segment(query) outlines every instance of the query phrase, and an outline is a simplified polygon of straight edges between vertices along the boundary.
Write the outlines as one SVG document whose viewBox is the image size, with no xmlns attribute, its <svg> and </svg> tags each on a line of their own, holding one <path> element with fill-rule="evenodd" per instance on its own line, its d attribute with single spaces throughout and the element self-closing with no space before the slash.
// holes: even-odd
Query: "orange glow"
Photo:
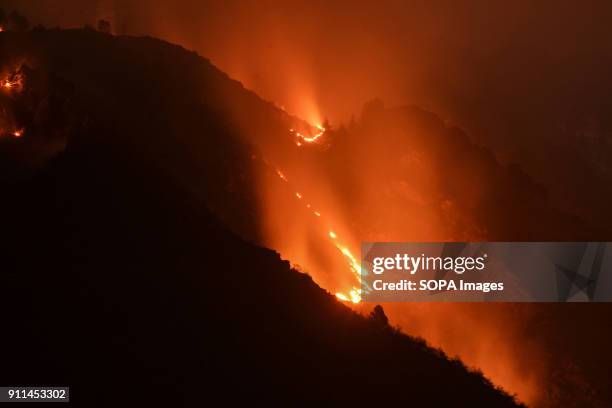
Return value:
<svg viewBox="0 0 612 408">
<path fill-rule="evenodd" d="M 210 9 L 201 6 L 168 8 L 163 2 L 149 1 L 146 7 L 130 10 L 130 34 L 151 34 L 200 52 L 245 87 L 313 125 L 310 130 L 291 121 L 280 128 L 291 147 L 275 157 L 268 149 L 262 148 L 279 168 L 275 187 L 265 179 L 257 188 L 261 232 L 266 245 L 305 270 L 322 286 L 346 303 L 358 298 L 353 251 L 359 241 L 477 241 L 489 238 L 462 208 L 473 208 L 481 201 L 483 172 L 469 159 L 462 163 L 477 180 L 463 183 L 438 159 L 419 149 L 423 139 L 431 135 L 417 128 L 402 134 L 392 127 L 376 129 L 370 140 L 358 139 L 339 163 L 338 157 L 321 159 L 333 165 L 324 170 L 307 155 L 316 149 L 306 149 L 332 140 L 333 129 L 323 129 L 324 115 L 336 123 L 347 122 L 353 114 L 358 122 L 363 103 L 378 95 L 390 105 L 424 106 L 466 129 L 485 129 L 475 138 L 484 144 L 520 134 L 514 126 L 504 129 L 508 121 L 498 119 L 498 114 L 517 111 L 497 97 L 514 101 L 528 101 L 534 89 L 515 85 L 540 81 L 542 62 L 568 61 L 573 54 L 597 50 L 600 35 L 590 13 L 574 7 L 562 12 L 559 27 L 579 27 L 584 33 L 564 29 L 556 37 L 554 29 L 516 30 L 516 24 L 558 17 L 546 7 L 541 7 L 541 18 L 525 19 L 524 6 L 490 7 L 485 14 L 502 15 L 501 24 L 491 25 L 491 34 L 482 37 L 479 6 L 430 9 L 424 6 L 405 7 L 402 1 L 384 6 L 375 2 L 354 2 L 348 6 L 339 2 L 323 2 L 306 6 L 301 2 L 275 2 L 274 7 L 261 7 L 260 2 L 242 2 L 240 7 Z M 384 306 L 392 323 L 480 369 L 495 382 L 530 404 L 545 396 L 544 383 L 539 377 L 547 355 L 538 344 L 526 344 L 521 319 L 511 314 L 514 305 L 402 304 Z M 562 80 L 564 74 L 548 76 L 569 87 L 546 82 L 540 89 L 569 89 L 576 84 Z M 361 169 L 358 179 L 344 180 L 334 166 Z M 12 94 L 17 84 L 0 74 L 0 93 Z M 387 173 L 385 156 L 397 158 L 403 173 Z M 452 189 L 463 192 L 452 197 L 436 187 L 441 181 L 455 184 Z M 525 43 L 535 51 L 533 64 L 524 67 Z M 0 136 L 13 137 L 14 122 L 10 122 Z M 503 81 L 507 72 L 516 72 L 525 76 Z M 591 65 L 588 58 L 579 58 L 577 68 Z M 498 40 L 511 41 L 499 55 Z M 393 136 L 405 137 L 395 145 L 389 144 Z M 395 17 L 401 15 L 404 23 L 395 26 Z M 558 95 L 551 91 L 547 95 L 556 103 Z M 397 175 L 397 179 L 385 180 L 385 174 Z M 540 116 L 549 121 L 548 108 Z M 239 124 L 251 132 L 250 122 Z M 73 24 L 83 25 L 80 14 Z M 500 213 L 485 213 L 493 220 Z M 440 179 L 439 174 L 450 175 L 449 180 Z M 350 184 L 350 192 L 338 190 Z M 481 47 L 466 47 L 478 41 Z M 529 118 L 538 118 L 537 110 Z M 279 195 L 288 199 L 279 203 Z"/>
<path fill-rule="evenodd" d="M 289 129 L 290 133 L 294 134 L 297 139 L 295 144 L 299 147 L 303 145 L 303 143 L 314 143 L 324 136 L 326 129 L 320 125 L 315 125 L 319 132 L 311 136 L 307 136 L 301 133 L 294 130 L 295 129 Z"/>
<path fill-rule="evenodd" d="M 277 173 L 282 180 L 286 182 L 287 180 L 283 173 L 279 170 L 277 170 Z"/>
<path fill-rule="evenodd" d="M 347 302 L 351 300 L 347 297 L 347 296 L 342 293 L 336 293 L 336 297 L 341 300 Z"/>
<path fill-rule="evenodd" d="M 21 73 L 17 72 L 12 74 L 6 75 L 4 78 L 0 79 L 0 87 L 7 90 L 19 90 L 22 88 L 24 79 Z"/>
<path fill-rule="evenodd" d="M 359 263 L 348 247 L 340 243 L 338 235 L 330 229 L 327 234 L 332 241 L 333 244 L 343 256 L 352 274 L 358 285 L 360 285 L 360 267 Z M 345 302 L 351 302 L 356 304 L 361 302 L 361 289 L 353 286 L 348 289 L 335 294 L 338 299 Z M 321 218 L 321 213 L 312 209 L 312 205 L 308 203 L 304 206 L 309 210 L 317 217 Z M 282 181 L 287 182 L 289 181 L 283 172 L 277 169 L 276 173 Z M 303 196 L 300 192 L 294 192 L 295 196 L 300 200 L 304 199 Z"/>
<path fill-rule="evenodd" d="M 25 131 L 23 128 L 22 129 L 18 129 L 13 132 L 13 135 L 15 138 L 19 138 L 23 136 Z"/>
<path fill-rule="evenodd" d="M 299 149 L 282 148 L 269 162 L 284 166 L 273 170 L 282 183 L 261 183 L 259 189 L 263 213 L 262 233 L 266 238 L 266 245 L 273 248 L 294 265 L 307 271 L 317 283 L 334 294 L 337 299 L 366 314 L 370 306 L 362 302 L 361 269 L 356 250 L 359 241 L 457 240 L 446 233 L 443 221 L 428 198 L 439 195 L 436 162 L 422 146 L 427 135 L 418 128 L 414 128 L 409 151 L 402 146 L 392 146 L 393 151 L 407 151 L 398 162 L 404 174 L 419 174 L 408 182 L 403 180 L 387 180 L 388 163 L 380 159 L 381 148 L 387 148 L 387 139 L 365 137 L 350 146 L 342 165 L 351 168 L 367 168 L 368 172 L 359 172 L 359 180 L 341 179 L 330 169 L 322 168 L 317 160 L 327 160 L 333 164 L 332 150 L 307 153 Z M 513 344 L 520 340 L 520 325 L 514 327 L 502 306 L 491 319 L 480 316 L 482 305 L 452 305 L 461 323 L 448 321 L 449 305 L 387 304 L 384 308 L 390 321 L 410 334 L 420 336 L 436 347 L 440 347 L 451 356 L 458 356 L 469 366 L 482 370 L 486 376 L 512 393 L 517 393 L 521 400 L 530 403 L 537 400 L 542 367 L 532 367 L 527 376 L 524 361 L 518 358 Z M 289 132 L 298 146 L 321 141 L 333 132 L 321 130 L 312 136 L 303 137 L 308 131 L 294 124 Z M 470 333 L 479 333 L 480 339 L 503 333 L 510 339 L 500 338 L 496 345 L 496 358 L 491 358 L 492 349 L 478 341 L 464 341 Z M 481 239 L 477 231 L 466 229 L 464 240 Z M 537 356 L 537 346 L 531 345 L 520 354 Z M 383 125 L 379 132 L 383 134 L 397 133 L 396 129 Z M 340 190 L 346 180 L 351 187 L 348 193 Z M 506 322 L 507 329 L 499 330 L 499 322 Z M 478 185 L 469 193 L 478 196 Z M 417 213 L 419 217 L 405 217 L 407 213 Z M 289 196 L 292 200 L 282 201 L 279 196 Z"/>
</svg>

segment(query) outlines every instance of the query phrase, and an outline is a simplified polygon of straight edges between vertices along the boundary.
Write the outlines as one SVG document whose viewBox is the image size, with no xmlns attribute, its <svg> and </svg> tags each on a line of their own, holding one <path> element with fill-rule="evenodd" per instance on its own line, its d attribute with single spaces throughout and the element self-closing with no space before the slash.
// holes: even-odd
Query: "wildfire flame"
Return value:
<svg viewBox="0 0 612 408">
<path fill-rule="evenodd" d="M 16 73 L 10 74 L 6 76 L 0 80 L 0 88 L 7 90 L 13 90 L 17 89 L 18 90 L 22 88 L 24 79 L 23 74 L 18 72 Z"/>
<path fill-rule="evenodd" d="M 0 128 L 0 137 L 9 136 L 11 136 L 15 138 L 19 138 L 23 137 L 25 133 L 25 129 L 23 128 L 18 128 L 13 130 L 9 130 L 3 129 Z"/>
<path fill-rule="evenodd" d="M 319 125 L 315 125 L 319 132 L 311 136 L 307 136 L 293 129 L 289 129 L 290 133 L 294 134 L 296 138 L 296 145 L 299 147 L 303 145 L 303 143 L 314 143 L 325 135 L 326 130 L 323 126 Z"/>
<path fill-rule="evenodd" d="M 341 243 L 339 236 L 333 230 L 329 229 L 327 234 L 334 245 L 345 258 L 351 271 L 358 282 L 361 283 L 360 264 L 347 246 Z M 350 302 L 357 304 L 361 301 L 361 289 L 354 286 L 345 292 L 338 292 L 334 295 L 341 301 Z M 303 138 L 303 140 L 309 143 L 316 141 L 320 137 L 322 136 L 325 130 L 320 127 L 321 131 L 319 134 L 309 138 Z M 313 215 L 319 218 L 322 216 L 320 212 L 314 209 L 310 203 L 306 203 L 305 207 L 310 210 Z M 276 172 L 280 179 L 284 182 L 288 183 L 289 181 L 283 172 L 277 169 Z M 295 191 L 295 197 L 299 200 L 303 200 L 304 196 L 299 192 Z M 290 131 L 300 137 L 302 137 L 301 134 L 294 132 L 292 128 Z"/>
</svg>

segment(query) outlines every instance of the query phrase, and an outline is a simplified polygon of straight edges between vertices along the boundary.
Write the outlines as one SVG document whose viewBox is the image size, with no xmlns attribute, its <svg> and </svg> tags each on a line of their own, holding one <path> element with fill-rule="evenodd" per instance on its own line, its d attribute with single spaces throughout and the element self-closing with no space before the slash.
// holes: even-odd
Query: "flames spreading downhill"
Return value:
<svg viewBox="0 0 612 408">
<path fill-rule="evenodd" d="M 342 301 L 358 304 L 361 300 L 361 287 L 360 267 L 359 263 L 347 245 L 343 243 L 338 234 L 328 227 L 325 227 L 327 231 L 327 235 L 331 242 L 345 259 L 349 269 L 356 281 L 356 284 L 345 290 L 335 294 L 338 299 Z M 316 143 L 325 135 L 326 129 L 320 125 L 313 126 L 319 130 L 315 135 L 307 136 L 290 128 L 289 132 L 296 137 L 296 144 L 299 148 L 305 143 Z M 314 208 L 312 204 L 307 201 L 301 192 L 295 190 L 295 195 L 296 199 L 302 201 L 307 209 L 311 212 L 312 215 L 324 223 L 322 229 L 325 225 L 325 219 L 320 211 Z M 279 178 L 285 183 L 290 184 L 289 180 L 281 170 L 277 169 L 276 172 Z"/>
</svg>

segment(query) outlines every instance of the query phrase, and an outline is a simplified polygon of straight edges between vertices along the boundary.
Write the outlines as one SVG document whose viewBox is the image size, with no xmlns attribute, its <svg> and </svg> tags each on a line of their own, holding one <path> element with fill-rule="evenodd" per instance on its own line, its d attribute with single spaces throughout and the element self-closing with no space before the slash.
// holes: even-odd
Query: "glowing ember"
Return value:
<svg viewBox="0 0 612 408">
<path fill-rule="evenodd" d="M 13 136 L 16 138 L 19 138 L 23 136 L 24 134 L 24 129 L 18 129 L 13 132 Z"/>
<path fill-rule="evenodd" d="M 0 87 L 7 90 L 21 89 L 24 79 L 22 73 L 14 73 L 0 79 Z"/>
<path fill-rule="evenodd" d="M 289 129 L 290 133 L 294 134 L 298 140 L 297 139 L 296 144 L 298 147 L 303 145 L 303 142 L 308 143 L 314 143 L 319 139 L 325 134 L 326 130 L 325 128 L 319 125 L 315 125 L 315 126 L 319 131 L 319 132 L 312 136 L 306 136 L 299 132 L 297 132 L 293 129 Z"/>
<path fill-rule="evenodd" d="M 277 173 L 282 180 L 286 182 L 287 182 L 287 180 L 283 173 L 279 170 L 277 170 Z"/>
</svg>

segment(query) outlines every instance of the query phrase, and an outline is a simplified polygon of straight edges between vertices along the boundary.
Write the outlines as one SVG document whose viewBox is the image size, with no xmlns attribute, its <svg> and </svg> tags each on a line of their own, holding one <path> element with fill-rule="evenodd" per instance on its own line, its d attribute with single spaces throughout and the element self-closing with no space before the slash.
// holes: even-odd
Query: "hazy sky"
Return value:
<svg viewBox="0 0 612 408">
<path fill-rule="evenodd" d="M 445 118 L 465 128 L 474 139 L 498 149 L 510 148 L 546 133 L 542 128 L 558 126 L 556 117 L 566 117 L 568 112 L 582 110 L 587 115 L 607 107 L 609 76 L 605 67 L 612 57 L 608 26 L 612 18 L 612 3 L 603 1 L 537 1 L 493 2 L 486 0 L 456 1 L 309 1 L 252 0 L 230 1 L 174 0 L 0 0 L 8 8 L 11 2 L 35 20 L 48 25 L 79 26 L 104 18 L 111 20 L 117 32 L 154 35 L 196 50 L 229 74 L 265 98 L 310 121 L 328 117 L 337 124 L 359 114 L 363 103 L 375 97 L 382 97 L 387 104 L 416 104 L 436 112 Z"/>
<path fill-rule="evenodd" d="M 491 71 L 501 64 L 515 63 L 517 70 L 522 63 L 537 64 L 543 61 L 503 61 L 503 54 L 515 47 L 526 47 L 558 60 L 585 48 L 610 52 L 606 34 L 611 8 L 608 2 L 580 2 L 540 1 L 536 2 L 446 1 L 286 1 L 252 0 L 232 1 L 168 0 L 19 0 L 0 2 L 9 8 L 11 2 L 38 21 L 51 25 L 82 25 L 99 17 L 115 20 L 115 26 L 130 33 L 151 34 L 194 48 L 272 99 L 285 104 L 294 103 L 288 95 L 296 82 L 309 81 L 321 105 L 335 116 L 345 116 L 357 110 L 361 102 L 377 95 L 402 102 L 434 99 L 435 90 L 421 89 L 434 83 L 439 87 L 459 93 L 473 78 L 473 63 L 487 63 Z"/>
</svg>

